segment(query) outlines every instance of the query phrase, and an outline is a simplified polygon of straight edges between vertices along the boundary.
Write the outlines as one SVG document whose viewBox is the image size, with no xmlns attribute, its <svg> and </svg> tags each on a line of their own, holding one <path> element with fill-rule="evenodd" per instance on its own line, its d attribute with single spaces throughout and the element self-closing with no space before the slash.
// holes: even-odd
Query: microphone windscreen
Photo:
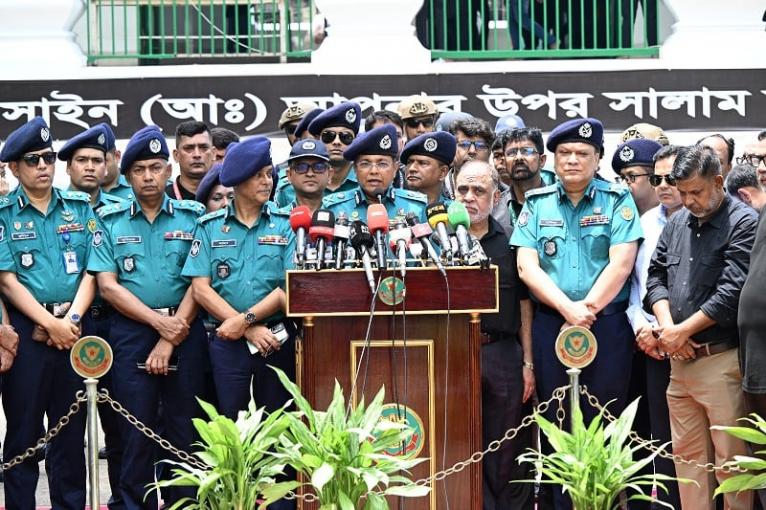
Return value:
<svg viewBox="0 0 766 510">
<path fill-rule="evenodd" d="M 318 239 L 322 238 L 330 242 L 334 237 L 335 227 L 319 226 L 312 226 L 309 230 L 310 240 L 315 243 Z"/>
<path fill-rule="evenodd" d="M 373 204 L 368 207 L 367 216 L 369 231 L 374 233 L 380 231 L 387 234 L 389 227 L 389 221 L 388 214 L 383 204 Z"/>
<path fill-rule="evenodd" d="M 451 203 L 448 209 L 448 216 L 449 222 L 454 230 L 459 225 L 461 225 L 468 229 L 471 223 L 469 214 L 464 204 L 460 202 L 456 201 Z"/>
<path fill-rule="evenodd" d="M 430 204 L 426 207 L 426 215 L 429 223 L 432 228 L 436 228 L 439 223 L 447 223 L 449 220 L 446 208 L 443 203 L 439 202 L 435 202 Z"/>
<path fill-rule="evenodd" d="M 312 226 L 327 227 L 334 228 L 335 220 L 334 215 L 331 211 L 324 209 L 320 209 L 315 211 L 312 218 Z"/>
<path fill-rule="evenodd" d="M 419 239 L 423 238 L 427 238 L 432 235 L 433 231 L 429 224 L 425 223 L 419 223 L 421 224 L 416 224 L 412 226 L 412 233 L 415 237 Z"/>
<path fill-rule="evenodd" d="M 356 220 L 350 226 L 350 243 L 355 250 L 357 250 L 362 247 L 371 248 L 374 246 L 374 240 L 367 226 L 361 221 Z"/>
<path fill-rule="evenodd" d="M 410 240 L 405 238 L 391 238 L 389 241 L 389 245 L 393 253 L 398 249 L 398 241 L 401 240 L 405 242 L 405 248 L 409 248 L 410 244 Z"/>
<path fill-rule="evenodd" d="M 312 218 L 310 210 L 307 206 L 298 206 L 291 211 L 289 219 L 290 225 L 293 231 L 296 231 L 301 228 L 307 229 L 311 227 Z"/>
</svg>

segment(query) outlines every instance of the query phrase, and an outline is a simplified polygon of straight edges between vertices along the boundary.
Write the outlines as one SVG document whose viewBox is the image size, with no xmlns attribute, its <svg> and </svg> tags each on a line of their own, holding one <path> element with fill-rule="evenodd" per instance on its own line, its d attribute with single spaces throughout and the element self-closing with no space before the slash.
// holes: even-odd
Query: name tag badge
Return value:
<svg viewBox="0 0 766 510">
<path fill-rule="evenodd" d="M 212 248 L 229 247 L 236 247 L 237 245 L 237 240 L 235 239 L 225 239 L 223 240 L 213 240 L 211 244 Z"/>
<path fill-rule="evenodd" d="M 30 240 L 35 239 L 37 238 L 36 234 L 37 233 L 33 231 L 31 232 L 15 232 L 11 233 L 11 240 L 15 241 L 18 240 Z"/>
<path fill-rule="evenodd" d="M 141 236 L 117 236 L 116 239 L 116 244 L 141 243 L 143 241 L 142 240 Z"/>
<path fill-rule="evenodd" d="M 561 219 L 541 219 L 539 223 L 539 226 L 544 227 L 560 227 L 564 226 L 564 221 Z"/>
<path fill-rule="evenodd" d="M 72 251 L 64 251 L 63 255 L 65 267 L 65 272 L 68 274 L 79 274 L 80 270 L 77 258 L 76 252 Z"/>
</svg>

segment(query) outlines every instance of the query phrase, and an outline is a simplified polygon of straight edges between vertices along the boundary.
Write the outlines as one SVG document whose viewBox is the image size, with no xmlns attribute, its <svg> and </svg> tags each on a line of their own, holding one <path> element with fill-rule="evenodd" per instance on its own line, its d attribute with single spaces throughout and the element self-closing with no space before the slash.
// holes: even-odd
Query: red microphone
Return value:
<svg viewBox="0 0 766 510">
<path fill-rule="evenodd" d="M 302 268 L 305 262 L 306 242 L 306 235 L 307 231 L 311 226 L 311 210 L 306 206 L 298 206 L 291 210 L 289 221 L 292 229 L 296 235 L 296 258 L 299 268 Z"/>
<path fill-rule="evenodd" d="M 388 214 L 384 205 L 379 203 L 370 205 L 367 212 L 367 222 L 370 233 L 375 235 L 378 264 L 379 269 L 385 269 L 386 265 L 386 257 L 387 245 L 385 237 L 389 229 L 389 221 Z"/>
<path fill-rule="evenodd" d="M 312 220 L 312 224 L 309 230 L 311 241 L 315 243 L 317 247 L 317 264 L 316 269 L 321 270 L 324 263 L 326 244 L 332 242 L 334 235 L 335 221 L 334 214 L 328 210 L 324 209 L 315 210 Z"/>
</svg>

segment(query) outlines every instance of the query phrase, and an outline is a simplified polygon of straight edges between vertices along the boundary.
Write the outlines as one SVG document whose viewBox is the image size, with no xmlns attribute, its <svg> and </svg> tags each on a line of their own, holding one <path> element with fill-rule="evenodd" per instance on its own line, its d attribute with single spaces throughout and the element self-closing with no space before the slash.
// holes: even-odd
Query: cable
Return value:
<svg viewBox="0 0 766 510">
<path fill-rule="evenodd" d="M 446 398 L 446 388 L 449 388 L 449 356 L 450 350 L 449 346 L 450 338 L 450 318 L 451 314 L 450 291 L 449 282 L 446 274 L 443 275 L 446 287 L 447 307 L 447 316 L 445 346 L 446 350 L 445 361 L 444 383 L 445 393 L 444 405 L 443 426 L 443 436 L 442 463 L 441 470 L 446 470 L 446 461 L 448 437 L 448 429 L 447 425 L 448 417 L 448 398 Z M 450 509 L 449 499 L 446 487 L 446 481 L 442 481 L 442 488 L 445 501 L 445 506 L 446 510 Z"/>
<path fill-rule="evenodd" d="M 362 389 L 362 396 L 365 390 L 369 363 L 369 356 L 367 352 L 370 344 L 371 328 L 374 316 L 375 306 L 376 308 L 377 294 L 381 281 L 382 272 L 379 272 L 375 294 L 373 292 L 370 310 L 370 316 L 368 321 L 362 353 L 360 357 L 352 383 L 351 391 L 349 401 L 348 401 L 346 414 L 349 415 L 351 410 L 352 398 L 355 392 L 360 371 L 363 360 L 366 360 L 364 379 Z"/>
</svg>

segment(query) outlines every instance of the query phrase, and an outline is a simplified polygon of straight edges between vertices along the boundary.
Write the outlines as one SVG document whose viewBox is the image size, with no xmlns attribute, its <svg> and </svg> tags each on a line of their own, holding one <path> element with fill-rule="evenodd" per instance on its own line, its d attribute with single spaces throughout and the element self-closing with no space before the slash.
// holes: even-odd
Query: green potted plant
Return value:
<svg viewBox="0 0 766 510">
<path fill-rule="evenodd" d="M 733 492 L 762 489 L 766 488 L 766 461 L 762 457 L 766 456 L 766 449 L 759 449 L 753 453 L 761 457 L 737 456 L 725 464 L 726 467 L 743 472 L 724 480 L 716 489 L 714 495 Z M 766 445 L 766 421 L 757 414 L 753 413 L 746 417 L 740 418 L 740 421 L 748 422 L 751 426 L 747 427 L 723 426 L 712 426 L 711 429 L 724 431 L 733 436 L 758 446 Z"/>
<path fill-rule="evenodd" d="M 668 491 L 662 482 L 671 480 L 689 482 L 659 474 L 639 474 L 640 470 L 650 463 L 665 445 L 645 458 L 634 460 L 634 456 L 641 446 L 631 444 L 628 440 L 638 404 L 637 400 L 629 405 L 618 418 L 604 427 L 602 423 L 603 411 L 591 421 L 586 429 L 581 411 L 576 408 L 571 418 L 572 432 L 562 430 L 539 414 L 534 417 L 554 450 L 549 455 L 532 450 L 520 456 L 518 461 L 533 463 L 538 466 L 544 476 L 543 483 L 560 485 L 569 496 L 576 510 L 611 510 L 619 506 L 619 494 L 625 491 L 628 495 L 628 500 L 639 500 L 650 501 L 669 508 L 673 507 L 644 493 L 644 488 L 657 485 L 658 489 Z"/>
<path fill-rule="evenodd" d="M 413 432 L 407 425 L 381 419 L 385 391 L 383 387 L 367 406 L 362 400 L 353 410 L 347 410 L 341 386 L 336 381 L 333 398 L 326 411 L 315 411 L 301 394 L 299 388 L 282 372 L 276 369 L 282 383 L 292 396 L 298 412 L 285 414 L 290 424 L 281 438 L 276 456 L 292 467 L 307 480 L 306 484 L 319 500 L 320 510 L 387 510 L 389 506 L 385 496 L 421 497 L 428 494 L 430 487 L 414 484 L 408 477 L 408 470 L 425 460 L 410 458 L 405 455 L 389 455 L 384 451 L 408 441 Z M 283 482 L 264 489 L 266 501 L 262 507 L 282 497 L 285 489 L 294 490 L 299 486 L 298 482 Z"/>
</svg>

